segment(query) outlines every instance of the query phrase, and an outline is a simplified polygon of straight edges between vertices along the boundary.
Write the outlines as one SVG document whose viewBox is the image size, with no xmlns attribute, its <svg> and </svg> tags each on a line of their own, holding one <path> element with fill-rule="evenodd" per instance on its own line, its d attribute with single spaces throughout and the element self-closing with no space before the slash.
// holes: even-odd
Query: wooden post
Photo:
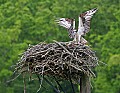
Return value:
<svg viewBox="0 0 120 93">
<path fill-rule="evenodd" d="M 90 83 L 89 78 L 86 74 L 83 74 L 81 78 L 80 79 L 80 93 L 91 93 Z"/>
<path fill-rule="evenodd" d="M 23 73 L 23 77 L 24 89 L 24 93 L 26 93 L 26 83 L 24 74 Z"/>
</svg>

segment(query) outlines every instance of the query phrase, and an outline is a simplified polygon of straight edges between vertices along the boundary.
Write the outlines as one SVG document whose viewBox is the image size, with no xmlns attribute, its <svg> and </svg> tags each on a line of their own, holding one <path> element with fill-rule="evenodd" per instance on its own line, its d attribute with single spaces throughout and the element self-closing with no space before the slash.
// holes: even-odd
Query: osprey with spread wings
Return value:
<svg viewBox="0 0 120 93">
<path fill-rule="evenodd" d="M 74 40 L 72 40 L 78 44 L 82 44 L 80 43 L 85 44 L 88 42 L 81 36 L 83 36 L 87 33 L 89 32 L 90 28 L 90 20 L 95 12 L 97 11 L 97 8 L 93 8 L 95 9 L 92 9 L 83 13 L 79 15 L 79 19 L 78 30 L 75 29 L 75 19 L 63 18 L 59 18 L 61 19 L 56 20 L 59 25 L 64 27 L 68 30 L 69 36 L 70 38 L 74 38 Z"/>
</svg>

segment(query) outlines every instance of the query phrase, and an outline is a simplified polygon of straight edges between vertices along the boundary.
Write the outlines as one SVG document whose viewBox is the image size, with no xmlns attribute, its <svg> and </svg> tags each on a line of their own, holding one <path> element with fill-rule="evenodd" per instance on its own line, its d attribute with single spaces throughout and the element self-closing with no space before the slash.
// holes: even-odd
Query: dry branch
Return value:
<svg viewBox="0 0 120 93">
<path fill-rule="evenodd" d="M 58 42 L 54 41 L 56 42 L 48 44 L 44 43 L 41 43 L 34 46 L 30 47 L 23 53 L 21 58 L 17 64 L 16 66 L 16 70 L 20 73 L 28 72 L 34 74 L 47 75 L 52 76 L 56 76 L 65 79 L 69 80 L 69 76 L 68 73 L 69 73 L 73 81 L 78 82 L 79 78 L 81 77 L 82 73 L 86 74 L 89 76 L 95 76 L 91 69 L 98 65 L 98 60 L 96 56 L 95 55 L 94 51 L 91 50 L 89 46 L 83 45 L 77 45 L 67 42 Z"/>
</svg>

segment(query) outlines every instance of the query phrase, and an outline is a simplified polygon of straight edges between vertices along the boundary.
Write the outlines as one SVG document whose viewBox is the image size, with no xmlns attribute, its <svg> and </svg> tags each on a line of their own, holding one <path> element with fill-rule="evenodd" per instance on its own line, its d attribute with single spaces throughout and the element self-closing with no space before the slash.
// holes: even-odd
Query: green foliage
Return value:
<svg viewBox="0 0 120 93">
<path fill-rule="evenodd" d="M 79 13 L 83 12 L 90 9 L 97 7 L 99 9 L 97 13 L 93 16 L 93 18 L 91 22 L 91 27 L 90 31 L 85 38 L 86 38 L 93 49 L 97 51 L 97 56 L 98 54 L 99 59 L 107 64 L 107 66 L 101 66 L 96 69 L 97 78 L 94 80 L 93 93 L 119 93 L 120 91 L 120 83 L 119 85 L 120 75 L 119 71 L 120 69 L 120 62 L 119 64 L 120 58 L 120 32 L 119 34 L 120 28 L 120 5 L 119 7 L 120 1 L 118 0 L 90 0 L 88 3 L 88 0 L 33 0 L 8 0 L 1 0 L 0 3 L 0 58 L 0 93 L 19 93 L 23 92 L 23 87 L 22 78 L 20 77 L 12 83 L 7 85 L 6 86 L 6 81 L 9 80 L 12 73 L 11 66 L 17 62 L 19 56 L 22 52 L 26 50 L 29 44 L 36 44 L 43 41 L 48 42 L 48 43 L 53 41 L 51 40 L 65 41 L 69 41 L 68 33 L 67 33 L 66 29 L 63 28 L 58 26 L 54 21 L 56 18 L 60 17 L 64 17 L 75 18 L 78 23 L 78 17 Z M 38 83 L 32 82 L 32 84 L 28 85 L 27 89 L 29 93 L 31 93 L 36 92 L 39 87 Z M 49 93 L 53 92 L 50 87 L 46 85 L 46 87 L 50 90 L 51 90 Z M 38 87 L 34 88 L 33 86 L 38 86 Z M 47 93 L 47 91 L 43 92 Z"/>
<path fill-rule="evenodd" d="M 120 69 L 120 55 L 115 55 L 111 57 L 110 58 L 108 62 L 108 66 L 107 70 L 108 76 L 107 74 L 107 79 L 110 83 L 111 86 L 115 86 L 117 87 L 113 87 L 109 90 L 113 91 L 113 93 L 119 93 L 120 89 L 120 82 L 119 84 L 120 76 L 120 71 L 119 73 Z"/>
<path fill-rule="evenodd" d="M 96 88 L 95 93 L 104 93 L 102 92 L 109 93 L 119 93 L 120 89 L 120 82 L 119 84 L 120 76 L 120 71 L 119 73 L 120 67 L 120 62 L 119 64 L 120 60 L 120 55 L 115 55 L 111 56 L 107 64 L 108 64 L 105 69 L 105 72 L 102 71 L 102 73 L 99 72 L 98 74 L 98 78 L 96 79 L 95 86 L 95 90 Z"/>
</svg>

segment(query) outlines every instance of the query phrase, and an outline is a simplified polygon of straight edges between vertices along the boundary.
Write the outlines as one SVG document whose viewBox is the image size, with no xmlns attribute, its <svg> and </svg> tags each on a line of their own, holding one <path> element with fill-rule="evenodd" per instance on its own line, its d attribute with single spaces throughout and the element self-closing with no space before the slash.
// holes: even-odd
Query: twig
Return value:
<svg viewBox="0 0 120 93">
<path fill-rule="evenodd" d="M 58 81 L 54 75 L 54 78 L 56 82 L 59 86 L 60 88 L 63 92 L 64 93 L 66 93 Z"/>
<path fill-rule="evenodd" d="M 50 82 L 44 77 L 43 77 L 46 82 L 53 88 L 55 92 L 60 93 L 60 91 L 59 91 L 53 86 L 51 82 Z"/>
<path fill-rule="evenodd" d="M 72 89 L 73 93 L 75 93 L 74 86 L 71 79 L 71 74 L 69 72 L 68 75 L 70 82 Z"/>
</svg>

